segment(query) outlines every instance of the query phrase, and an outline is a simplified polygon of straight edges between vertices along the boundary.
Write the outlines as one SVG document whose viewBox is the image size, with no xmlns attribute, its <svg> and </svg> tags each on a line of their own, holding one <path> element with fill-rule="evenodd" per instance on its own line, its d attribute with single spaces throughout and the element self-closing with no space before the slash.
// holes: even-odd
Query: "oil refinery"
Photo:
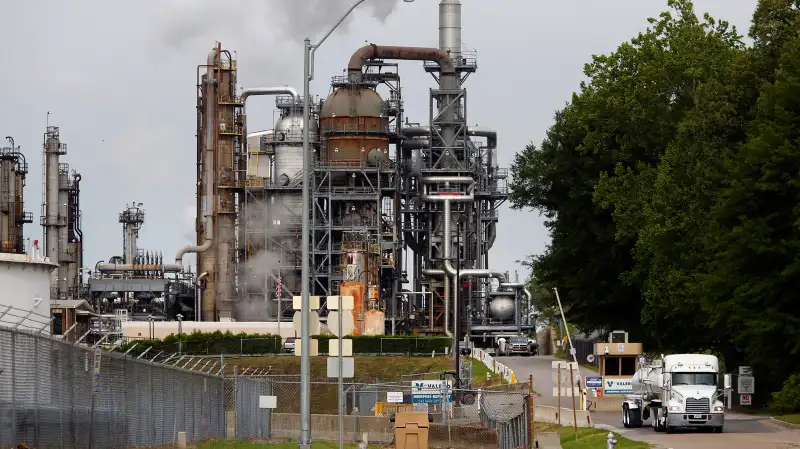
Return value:
<svg viewBox="0 0 800 449">
<path fill-rule="evenodd" d="M 214 321 L 233 330 L 237 322 L 292 322 L 292 298 L 300 295 L 303 232 L 309 236 L 311 294 L 324 298 L 319 313 L 325 319 L 324 296 L 354 296 L 355 334 L 455 334 L 456 325 L 478 345 L 500 335 L 516 335 L 533 328 L 530 298 L 520 282 L 489 266 L 489 256 L 498 233 L 500 205 L 508 198 L 507 169 L 498 166 L 498 135 L 491 129 L 468 126 L 467 80 L 478 68 L 477 52 L 461 49 L 461 3 L 457 0 L 441 0 L 439 7 L 439 48 L 368 45 L 353 50 L 344 75 L 331 77 L 329 95 L 307 105 L 311 115 L 306 124 L 303 97 L 291 88 L 241 88 L 237 78 L 239 61 L 220 42 L 212 46 L 196 75 L 196 240 L 176 249 L 140 249 L 139 232 L 146 223 L 143 203 L 131 202 L 118 214 L 123 236 L 120 249 L 110 250 L 108 260 L 84 262 L 80 199 L 81 176 L 60 160 L 68 153 L 57 126 L 46 127 L 43 144 L 42 199 L 43 254 L 39 254 L 38 237 L 23 238 L 23 224 L 32 223 L 32 214 L 24 211 L 24 189 L 29 163 L 10 138 L 11 146 L 0 151 L 0 251 L 16 255 L 0 258 L 5 270 L 33 261 L 51 271 L 48 280 L 36 276 L 35 283 L 49 282 L 53 334 L 78 342 L 118 338 L 120 321 Z M 416 61 L 432 78 L 428 118 L 405 117 L 403 95 L 421 93 L 402 89 L 398 61 Z M 245 106 L 249 96 L 268 95 L 274 100 L 278 118 L 274 124 L 248 123 Z M 303 230 L 302 186 L 308 178 L 310 229 Z M 311 163 L 306 173 L 303 162 L 303 129 L 308 129 Z M 184 260 L 189 253 L 197 254 L 194 267 Z M 0 304 L 28 310 L 29 304 Z"/>
</svg>

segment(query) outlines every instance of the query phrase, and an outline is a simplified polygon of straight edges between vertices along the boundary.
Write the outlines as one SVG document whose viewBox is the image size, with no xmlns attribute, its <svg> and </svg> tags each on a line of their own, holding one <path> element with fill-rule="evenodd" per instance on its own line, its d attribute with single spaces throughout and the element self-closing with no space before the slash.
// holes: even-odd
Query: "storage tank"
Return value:
<svg viewBox="0 0 800 449">
<path fill-rule="evenodd" d="M 346 281 L 341 284 L 339 296 L 352 296 L 354 299 L 354 307 L 352 312 L 355 324 L 353 334 L 355 336 L 363 334 L 364 324 L 364 298 L 365 288 L 363 284 L 357 281 Z"/>
<path fill-rule="evenodd" d="M 382 310 L 375 309 L 365 311 L 363 335 L 385 335 L 385 314 Z"/>
<path fill-rule="evenodd" d="M 41 329 L 49 322 L 50 314 L 50 280 L 51 272 L 59 266 L 42 257 L 35 257 L 25 254 L 0 253 L 0 283 L 3 293 L 0 302 L 0 311 L 4 311 L 8 306 L 12 307 L 11 312 L 7 314 L 0 313 L 0 325 L 10 327 L 17 326 L 21 329 Z M 32 314 L 27 318 L 23 318 L 28 312 Z M 49 335 L 50 331 L 49 325 L 45 329 Z"/>
<path fill-rule="evenodd" d="M 492 318 L 502 320 L 508 320 L 514 317 L 516 294 L 512 291 L 507 292 L 494 292 L 490 293 L 489 311 Z"/>
</svg>

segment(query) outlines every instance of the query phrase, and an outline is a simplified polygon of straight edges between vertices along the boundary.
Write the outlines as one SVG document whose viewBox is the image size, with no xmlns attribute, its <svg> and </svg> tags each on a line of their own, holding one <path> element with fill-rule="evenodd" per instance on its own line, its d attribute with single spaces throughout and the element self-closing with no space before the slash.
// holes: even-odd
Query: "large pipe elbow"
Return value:
<svg viewBox="0 0 800 449">
<path fill-rule="evenodd" d="M 446 74 L 455 74 L 455 66 L 447 53 L 437 48 L 427 47 L 385 46 L 381 46 L 373 44 L 369 44 L 362 47 L 355 51 L 351 57 L 348 64 L 348 73 L 356 72 L 360 73 L 368 61 L 375 59 L 410 60 L 429 61 L 434 61 L 439 65 L 441 73 Z"/>
<path fill-rule="evenodd" d="M 298 100 L 299 96 L 297 92 L 294 88 L 286 86 L 279 86 L 275 87 L 266 87 L 250 88 L 242 90 L 241 99 L 243 104 L 249 96 L 260 95 L 274 95 L 287 94 L 291 96 L 295 102 Z"/>
<path fill-rule="evenodd" d="M 201 287 L 201 284 L 204 279 L 208 276 L 208 272 L 202 272 L 198 277 L 196 281 L 196 284 L 198 288 Z"/>
<path fill-rule="evenodd" d="M 210 249 L 212 242 L 212 238 L 206 238 L 205 242 L 201 245 L 187 245 L 178 250 L 175 259 L 175 263 L 182 266 L 182 262 L 183 256 L 189 253 L 202 253 Z"/>
</svg>

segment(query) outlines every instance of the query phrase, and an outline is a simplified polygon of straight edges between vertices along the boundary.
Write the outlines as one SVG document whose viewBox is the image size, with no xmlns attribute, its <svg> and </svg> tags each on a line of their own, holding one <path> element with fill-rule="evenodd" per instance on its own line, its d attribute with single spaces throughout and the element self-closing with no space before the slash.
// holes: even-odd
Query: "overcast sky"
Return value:
<svg viewBox="0 0 800 449">
<path fill-rule="evenodd" d="M 122 235 L 118 215 L 127 202 L 144 202 L 147 216 L 139 247 L 161 251 L 170 262 L 177 248 L 194 240 L 196 65 L 203 64 L 210 48 L 219 40 L 227 50 L 238 52 L 241 87 L 289 85 L 302 90 L 302 39 L 307 35 L 316 41 L 354 0 L 146 0 L 131 2 L 104 1 L 8 0 L 0 2 L 0 39 L 4 44 L 0 83 L 0 136 L 13 135 L 31 165 L 26 192 L 26 210 L 34 213 L 34 224 L 25 225 L 26 237 L 41 238 L 41 146 L 48 110 L 51 125 L 60 126 L 62 139 L 68 146 L 68 154 L 61 159 L 82 174 L 82 200 L 86 266 L 122 253 Z M 467 80 L 469 124 L 495 128 L 499 134 L 499 162 L 507 168 L 514 154 L 531 141 L 540 142 L 556 110 L 562 107 L 583 78 L 582 69 L 593 53 L 608 53 L 646 27 L 646 19 L 666 8 L 666 0 L 463 0 L 463 46 L 477 50 L 479 69 Z M 312 94 L 327 96 L 331 76 L 341 75 L 352 52 L 366 42 L 388 45 L 438 46 L 438 0 L 416 0 L 413 4 L 390 0 L 369 0 L 318 50 Z M 491 260 L 492 267 L 512 271 L 520 268 L 514 261 L 544 250 L 549 240 L 537 212 L 511 212 L 504 207 Z M 406 116 L 412 121 L 428 123 L 428 89 L 435 84 L 418 63 L 407 62 L 400 65 Z M 696 10 L 729 20 L 745 35 L 757 0 L 695 0 Z M 248 104 L 248 130 L 272 128 L 274 100 L 256 98 Z"/>
</svg>

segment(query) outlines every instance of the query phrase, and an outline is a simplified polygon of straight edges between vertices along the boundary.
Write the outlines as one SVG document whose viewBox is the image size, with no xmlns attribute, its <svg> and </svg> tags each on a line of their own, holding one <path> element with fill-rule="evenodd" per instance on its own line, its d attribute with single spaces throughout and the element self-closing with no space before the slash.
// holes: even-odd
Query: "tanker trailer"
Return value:
<svg viewBox="0 0 800 449">
<path fill-rule="evenodd" d="M 641 427 L 644 420 L 650 419 L 655 432 L 665 431 L 670 434 L 677 428 L 692 428 L 705 429 L 721 433 L 724 426 L 724 406 L 720 399 L 722 392 L 718 387 L 719 365 L 717 357 L 704 354 L 674 354 L 661 357 L 652 361 L 642 360 L 639 369 L 631 380 L 632 394 L 625 396 L 622 406 L 622 419 L 624 427 Z"/>
</svg>

